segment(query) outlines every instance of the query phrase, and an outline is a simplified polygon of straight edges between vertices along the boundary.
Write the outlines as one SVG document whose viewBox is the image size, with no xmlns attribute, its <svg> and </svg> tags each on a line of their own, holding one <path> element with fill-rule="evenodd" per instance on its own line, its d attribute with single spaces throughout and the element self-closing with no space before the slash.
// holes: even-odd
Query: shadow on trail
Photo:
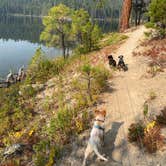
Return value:
<svg viewBox="0 0 166 166">
<path fill-rule="evenodd" d="M 108 85 L 106 88 L 103 92 L 103 93 L 107 93 L 108 95 L 113 93 L 117 90 L 113 87 L 115 86 L 112 82 L 109 87 Z M 101 105 L 107 103 L 107 102 L 103 100 L 106 98 L 100 98 L 97 103 L 97 105 Z"/>
<path fill-rule="evenodd" d="M 116 163 L 118 164 L 122 164 L 120 163 L 122 162 L 116 161 L 112 158 L 112 154 L 115 148 L 119 148 L 115 146 L 115 142 L 118 134 L 118 132 L 120 128 L 124 123 L 125 122 L 113 122 L 112 125 L 111 129 L 106 132 L 105 136 L 104 147 L 103 152 L 108 158 L 109 156 L 109 160 L 111 160 Z"/>
</svg>

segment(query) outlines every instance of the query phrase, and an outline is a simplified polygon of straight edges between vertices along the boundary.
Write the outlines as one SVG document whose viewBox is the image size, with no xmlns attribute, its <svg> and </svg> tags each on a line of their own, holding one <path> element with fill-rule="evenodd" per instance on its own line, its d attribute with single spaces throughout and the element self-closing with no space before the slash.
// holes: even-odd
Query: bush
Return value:
<svg viewBox="0 0 166 166">
<path fill-rule="evenodd" d="M 31 86 L 33 85 L 25 85 L 27 84 L 21 86 L 19 91 L 21 96 L 25 99 L 27 99 L 25 100 L 29 99 L 33 97 L 37 94 L 37 90 L 36 90 Z"/>
<path fill-rule="evenodd" d="M 155 125 L 155 123 L 154 122 L 150 122 L 145 129 L 144 134 L 145 134 L 143 138 L 143 143 L 145 147 L 148 151 L 148 152 L 152 153 L 157 151 L 163 144 L 164 139 L 162 135 L 161 137 L 161 130 L 160 126 Z"/>
<path fill-rule="evenodd" d="M 33 156 L 33 160 L 36 166 L 52 166 L 54 165 L 56 160 L 59 159 L 60 155 L 60 150 L 61 152 L 62 148 L 60 145 L 53 143 L 51 143 L 47 138 L 43 138 L 46 139 L 39 142 L 35 145 L 34 144 L 33 148 L 35 152 L 35 154 Z"/>
<path fill-rule="evenodd" d="M 143 112 L 144 116 L 144 121 L 136 123 L 131 124 L 128 130 L 129 130 L 128 134 L 128 138 L 130 142 L 136 142 L 139 146 L 144 147 L 146 148 L 148 152 L 152 153 L 157 151 L 164 143 L 164 138 L 161 134 L 161 128 L 155 120 L 151 120 L 150 116 L 149 118 L 148 115 L 148 105 L 146 101 L 144 104 L 144 108 Z"/>
<path fill-rule="evenodd" d="M 144 127 L 142 123 L 140 122 L 136 123 L 131 124 L 128 130 L 128 138 L 130 142 L 139 142 L 140 143 L 142 138 L 144 137 Z"/>
<path fill-rule="evenodd" d="M 27 73 L 26 83 L 36 83 L 36 82 L 40 83 L 44 83 L 49 79 L 53 77 L 53 76 L 58 74 L 63 70 L 64 66 L 68 61 L 63 59 L 61 56 L 61 58 L 57 58 L 54 60 L 50 60 L 47 58 L 46 57 L 40 48 L 38 49 L 37 49 L 35 54 L 32 59 L 31 63 L 30 63 L 28 68 Z"/>
<path fill-rule="evenodd" d="M 154 24 L 156 25 L 154 26 L 157 31 L 159 35 L 159 37 L 164 37 L 166 33 L 166 18 L 165 20 L 166 12 L 166 1 L 164 0 L 152 0 L 152 2 L 150 4 L 148 13 L 150 17 L 150 21 L 153 25 Z"/>
<path fill-rule="evenodd" d="M 103 38 L 100 43 L 100 46 L 103 47 L 111 45 L 116 44 L 122 41 L 123 41 L 129 37 L 123 34 L 117 33 L 111 33 L 109 34 L 105 34 L 103 37 Z"/>
<path fill-rule="evenodd" d="M 0 94 L 0 134 L 4 139 L 6 136 L 6 140 L 11 136 L 8 136 L 12 133 L 14 134 L 22 130 L 32 118 L 33 105 L 33 101 L 32 100 L 29 104 L 27 99 L 24 100 L 19 94 L 20 88 L 20 84 L 15 84 L 6 89 L 1 89 Z M 10 143 L 17 140 L 17 138 L 14 140 L 10 139 Z"/>
<path fill-rule="evenodd" d="M 73 96 L 80 108 L 81 107 L 87 107 L 92 105 L 95 103 L 98 96 L 105 88 L 107 84 L 107 80 L 110 76 L 110 74 L 108 70 L 102 65 L 96 66 L 94 67 L 88 64 L 85 64 L 80 68 L 81 76 L 77 78 L 73 81 L 73 88 L 75 91 L 74 95 Z"/>
<path fill-rule="evenodd" d="M 49 156 L 45 155 L 49 153 L 50 146 L 50 142 L 46 140 L 42 140 L 44 141 L 41 141 L 35 145 L 33 147 L 35 153 L 33 157 L 33 160 L 36 166 L 45 166 L 47 162 L 48 158 L 48 157 Z"/>
<path fill-rule="evenodd" d="M 64 109 L 59 109 L 57 113 L 56 118 L 53 118 L 50 123 L 50 127 L 47 130 L 50 136 L 55 139 L 55 141 L 59 142 L 60 140 L 61 144 L 64 144 L 66 142 L 68 142 L 71 135 L 74 135 L 82 132 L 83 131 L 88 127 L 86 123 L 89 119 L 89 116 L 87 112 L 85 110 L 82 114 L 79 109 L 79 108 L 72 109 L 62 108 Z"/>
<path fill-rule="evenodd" d="M 147 22 L 145 25 L 146 28 L 154 28 L 155 25 L 153 25 L 155 24 L 151 22 Z"/>
</svg>

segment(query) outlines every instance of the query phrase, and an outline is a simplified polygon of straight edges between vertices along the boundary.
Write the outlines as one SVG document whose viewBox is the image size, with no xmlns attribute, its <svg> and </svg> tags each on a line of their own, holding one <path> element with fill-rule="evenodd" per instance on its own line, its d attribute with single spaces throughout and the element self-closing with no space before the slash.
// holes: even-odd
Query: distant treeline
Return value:
<svg viewBox="0 0 166 166">
<path fill-rule="evenodd" d="M 25 40 L 29 41 L 33 43 L 39 43 L 39 38 L 40 34 L 43 29 L 42 23 L 40 18 L 30 17 L 23 17 L 5 16 L 1 16 L 0 19 L 0 38 L 8 40 L 8 39 L 19 40 Z"/>
<path fill-rule="evenodd" d="M 15 14 L 34 15 L 38 15 L 36 16 L 42 15 L 46 15 L 47 11 L 53 6 L 58 5 L 56 4 L 62 3 L 74 9 L 83 8 L 87 10 L 90 14 L 92 17 L 97 18 L 107 18 L 105 17 L 117 18 L 119 17 L 122 4 L 122 1 L 124 0 L 0 0 L 0 13 L 3 14 Z"/>
</svg>

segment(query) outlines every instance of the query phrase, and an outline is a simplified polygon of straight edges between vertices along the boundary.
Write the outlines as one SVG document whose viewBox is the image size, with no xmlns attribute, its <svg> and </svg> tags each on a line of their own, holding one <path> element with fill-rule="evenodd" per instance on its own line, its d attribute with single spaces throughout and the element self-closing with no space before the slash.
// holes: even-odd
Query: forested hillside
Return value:
<svg viewBox="0 0 166 166">
<path fill-rule="evenodd" d="M 121 9 L 122 4 L 122 0 L 90 0 L 92 1 L 86 0 L 1 0 L 0 3 L 0 13 L 3 14 L 16 14 L 35 15 L 45 15 L 50 7 L 57 5 L 57 4 L 62 3 L 72 8 L 76 9 L 80 8 L 84 8 L 89 11 L 89 12 L 93 17 L 104 18 L 107 16 L 118 17 Z"/>
</svg>

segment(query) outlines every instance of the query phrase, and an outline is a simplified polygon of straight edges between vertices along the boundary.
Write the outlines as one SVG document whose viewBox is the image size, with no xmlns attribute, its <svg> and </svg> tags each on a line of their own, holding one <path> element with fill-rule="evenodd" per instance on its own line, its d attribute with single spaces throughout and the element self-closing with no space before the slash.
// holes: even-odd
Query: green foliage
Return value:
<svg viewBox="0 0 166 166">
<path fill-rule="evenodd" d="M 101 65 L 94 67 L 89 64 L 84 64 L 80 69 L 82 74 L 81 78 L 79 78 L 73 81 L 73 86 L 76 91 L 74 97 L 76 100 L 80 108 L 81 107 L 86 107 L 92 105 L 96 100 L 99 93 L 106 87 L 107 83 L 107 81 L 105 81 L 109 78 L 110 74 L 108 70 L 102 65 Z"/>
<path fill-rule="evenodd" d="M 28 121 L 32 118 L 31 111 L 32 110 L 31 105 L 28 105 L 27 107 L 26 103 L 19 94 L 19 84 L 16 84 L 7 89 L 1 89 L 0 94 L 0 131 L 0 135 L 5 135 L 8 133 L 6 132 L 14 131 L 18 131 L 22 129 L 22 128 L 26 126 L 27 122 Z"/>
<path fill-rule="evenodd" d="M 48 163 L 47 162 L 46 166 L 53 166 L 55 164 L 55 160 L 57 160 L 60 156 L 61 147 L 57 145 L 54 145 L 50 147 L 50 151 Z"/>
<path fill-rule="evenodd" d="M 33 148 L 35 152 L 35 155 L 33 156 L 33 160 L 36 166 L 45 166 L 47 162 L 48 159 L 46 154 L 49 152 L 50 146 L 50 142 L 48 140 L 45 140 L 41 141 L 35 145 L 34 146 Z"/>
<path fill-rule="evenodd" d="M 79 44 L 79 45 L 76 50 L 76 52 L 82 53 L 86 53 L 98 48 L 99 39 L 101 38 L 101 32 L 98 26 L 92 23 L 92 22 L 88 13 L 88 12 L 83 9 L 80 9 L 75 11 L 72 17 L 72 29 L 74 36 L 75 34 L 76 39 Z"/>
<path fill-rule="evenodd" d="M 152 23 L 155 23 L 160 22 L 164 24 L 166 24 L 166 0 L 152 0 L 152 1 L 149 7 L 149 15 Z"/>
<path fill-rule="evenodd" d="M 47 59 L 44 54 L 41 50 L 40 48 L 38 49 L 37 49 L 35 54 L 32 59 L 31 63 L 30 63 L 27 71 L 27 75 L 26 80 L 25 82 L 29 84 L 30 83 L 37 83 L 35 82 L 43 83 L 47 81 L 47 80 L 53 76 L 59 74 L 61 70 L 62 72 L 64 65 L 68 62 L 62 58 L 57 58 L 54 60 Z"/>
<path fill-rule="evenodd" d="M 41 34 L 40 38 L 41 40 L 46 42 L 47 46 L 55 46 L 59 45 L 62 49 L 64 58 L 66 57 L 66 49 L 71 38 L 70 36 L 71 34 L 71 25 L 70 21 L 71 17 L 71 9 L 66 6 L 62 4 L 58 4 L 60 5 L 51 8 L 48 13 L 48 16 L 43 18 L 43 24 L 45 27 L 44 31 Z"/>
<path fill-rule="evenodd" d="M 114 44 L 116 44 L 122 41 L 123 41 L 129 37 L 123 34 L 117 33 L 109 33 L 111 34 L 106 34 L 104 35 L 102 41 L 101 39 L 100 46 L 103 47 L 108 46 Z"/>
<path fill-rule="evenodd" d="M 51 124 L 53 125 L 51 125 L 54 129 L 55 130 L 60 130 L 62 132 L 68 133 L 68 130 L 70 130 L 70 125 L 72 118 L 74 114 L 74 110 L 70 110 L 66 108 L 64 108 L 62 109 L 57 112 L 56 119 L 54 119 L 55 122 L 52 121 Z"/>
<path fill-rule="evenodd" d="M 147 118 L 149 110 L 149 107 L 147 102 L 145 102 L 143 106 L 143 112 L 144 118 Z"/>
<path fill-rule="evenodd" d="M 154 28 L 155 24 L 154 26 L 154 23 L 150 22 L 146 22 L 148 23 L 145 23 L 146 28 Z"/>
<path fill-rule="evenodd" d="M 152 2 L 150 4 L 148 14 L 149 14 L 151 23 L 156 24 L 155 28 L 156 28 L 160 36 L 165 36 L 166 32 L 166 26 L 165 28 L 166 22 L 166 0 L 152 0 Z"/>
<path fill-rule="evenodd" d="M 142 123 L 140 122 L 136 123 L 131 124 L 128 130 L 128 138 L 130 142 L 140 142 L 142 138 L 144 135 L 144 127 Z"/>
<path fill-rule="evenodd" d="M 27 84 L 23 85 L 20 87 L 20 93 L 22 94 L 19 94 L 23 97 L 25 98 L 23 99 L 30 99 L 36 95 L 37 94 L 37 90 L 36 90 L 31 86 L 33 85 L 25 85 Z"/>
</svg>

